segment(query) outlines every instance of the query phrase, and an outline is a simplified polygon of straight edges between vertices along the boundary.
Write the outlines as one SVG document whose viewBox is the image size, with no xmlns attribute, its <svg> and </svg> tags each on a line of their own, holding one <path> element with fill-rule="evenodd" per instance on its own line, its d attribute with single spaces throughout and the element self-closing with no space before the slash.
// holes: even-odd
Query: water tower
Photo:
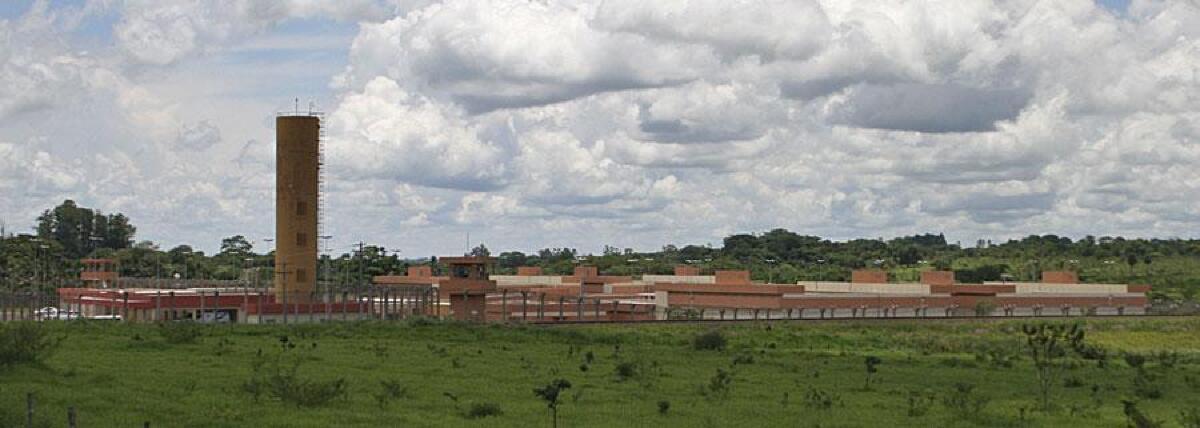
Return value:
<svg viewBox="0 0 1200 428">
<path fill-rule="evenodd" d="M 321 155 L 321 118 L 315 114 L 302 114 L 297 112 L 276 116 L 276 217 L 275 292 L 277 301 L 302 302 L 308 301 L 316 283 L 318 251 L 319 203 Z"/>
</svg>

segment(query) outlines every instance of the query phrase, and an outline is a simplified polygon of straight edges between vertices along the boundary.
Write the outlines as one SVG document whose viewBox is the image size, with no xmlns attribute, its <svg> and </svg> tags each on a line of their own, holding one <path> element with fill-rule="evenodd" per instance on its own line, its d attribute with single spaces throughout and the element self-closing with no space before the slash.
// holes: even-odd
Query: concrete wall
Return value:
<svg viewBox="0 0 1200 428">
<path fill-rule="evenodd" d="M 647 284 L 664 283 L 698 284 L 716 284 L 716 276 L 686 276 L 664 275 L 642 275 L 642 282 Z"/>
<path fill-rule="evenodd" d="M 491 275 L 489 278 L 494 281 L 496 281 L 498 286 L 554 286 L 563 285 L 563 278 L 560 276 L 532 276 L 510 275 Z"/>
<path fill-rule="evenodd" d="M 803 285 L 805 292 L 814 293 L 859 293 L 882 294 L 911 294 L 926 295 L 931 294 L 931 286 L 927 284 L 909 283 L 856 283 L 834 282 L 802 282 L 797 283 Z"/>
<path fill-rule="evenodd" d="M 1048 293 L 1061 294 L 1123 294 L 1128 292 L 1128 286 L 1121 284 L 1058 284 L 1036 283 L 1017 283 L 1015 287 L 1016 294 L 1044 294 Z"/>
</svg>

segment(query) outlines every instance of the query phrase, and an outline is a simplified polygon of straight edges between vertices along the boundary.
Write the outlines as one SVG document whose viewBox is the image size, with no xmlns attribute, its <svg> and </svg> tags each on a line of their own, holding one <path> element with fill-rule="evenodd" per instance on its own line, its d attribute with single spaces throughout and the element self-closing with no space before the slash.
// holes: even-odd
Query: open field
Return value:
<svg viewBox="0 0 1200 428">
<path fill-rule="evenodd" d="M 33 392 L 37 401 L 36 419 L 40 426 L 65 426 L 68 405 L 77 408 L 80 426 L 220 426 L 512 426 L 551 426 L 547 405 L 532 391 L 562 377 L 572 384 L 561 395 L 559 426 L 758 426 L 1127 426 L 1122 400 L 1138 401 L 1137 410 L 1169 426 L 1183 426 L 1182 413 L 1200 406 L 1200 318 L 1142 319 L 1079 319 L 1086 329 L 1085 341 L 1107 350 L 1105 361 L 1074 359 L 1050 392 L 1056 406 L 1050 411 L 1037 410 L 1037 380 L 1023 344 L 1020 321 L 856 321 L 646 325 L 480 326 L 424 321 L 387 324 L 363 323 L 293 326 L 159 326 L 69 322 L 40 325 L 62 341 L 42 362 L 0 367 L 0 427 L 24 423 L 26 392 Z M 696 350 L 693 339 L 715 329 L 729 342 L 723 350 Z M 1121 354 L 1134 353 L 1147 357 L 1140 375 Z M 295 392 L 286 402 L 270 393 L 281 382 Z M 865 361 L 870 355 L 880 359 L 868 387 Z"/>
</svg>

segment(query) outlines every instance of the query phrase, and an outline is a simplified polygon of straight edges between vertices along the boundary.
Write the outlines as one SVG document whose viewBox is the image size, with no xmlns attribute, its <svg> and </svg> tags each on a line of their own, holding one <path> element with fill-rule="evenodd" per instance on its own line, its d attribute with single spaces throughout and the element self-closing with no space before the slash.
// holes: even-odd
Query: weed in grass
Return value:
<svg viewBox="0 0 1200 428">
<path fill-rule="evenodd" d="M 394 380 L 380 380 L 381 391 L 371 394 L 381 409 L 393 400 L 407 397 L 408 393 L 408 389 L 401 382 Z"/>
<path fill-rule="evenodd" d="M 806 407 L 817 410 L 830 410 L 836 405 L 844 405 L 840 395 L 830 392 L 812 387 L 810 387 L 806 392 L 804 396 L 804 402 Z"/>
<path fill-rule="evenodd" d="M 936 394 L 930 391 L 909 390 L 906 397 L 907 407 L 906 415 L 909 417 L 922 417 L 928 413 L 936 399 Z"/>
<path fill-rule="evenodd" d="M 725 349 L 727 345 L 727 340 L 721 331 L 717 330 L 712 330 L 696 336 L 693 341 L 693 348 L 697 350 L 706 351 L 720 351 Z"/>
<path fill-rule="evenodd" d="M 346 397 L 348 393 L 348 383 L 342 378 L 324 381 L 307 379 L 299 375 L 302 358 L 290 358 L 290 361 L 284 361 L 286 356 L 282 355 L 271 358 L 259 354 L 252 361 L 252 372 L 250 378 L 242 383 L 242 390 L 250 394 L 256 401 L 264 395 L 298 407 L 318 407 L 340 398 Z"/>
<path fill-rule="evenodd" d="M 755 360 L 754 355 L 747 353 L 740 353 L 733 358 L 731 363 L 733 366 L 740 365 L 745 365 L 754 364 Z"/>
<path fill-rule="evenodd" d="M 669 411 L 671 405 L 669 401 L 665 400 L 661 400 L 657 402 L 657 410 L 660 415 L 666 415 Z"/>
<path fill-rule="evenodd" d="M 1159 376 L 1156 375 L 1143 368 L 1137 368 L 1135 374 L 1133 381 L 1133 392 L 1136 397 L 1144 399 L 1158 399 L 1163 397 L 1163 390 L 1159 382 Z"/>
<path fill-rule="evenodd" d="M 589 350 L 585 354 L 585 363 L 589 365 L 593 363 L 595 359 L 595 356 L 593 352 Z"/>
<path fill-rule="evenodd" d="M 1064 379 L 1063 384 L 1064 388 L 1076 388 L 1084 386 L 1083 380 L 1076 376 L 1069 376 Z"/>
<path fill-rule="evenodd" d="M 1200 428 L 1200 403 L 1195 403 L 1190 406 L 1180 411 L 1178 419 L 1181 425 L 1185 428 Z"/>
<path fill-rule="evenodd" d="M 723 400 L 728 398 L 733 382 L 733 373 L 722 368 L 717 368 L 717 372 L 712 376 L 707 384 L 700 386 L 700 394 L 711 400 Z"/>
<path fill-rule="evenodd" d="M 503 415 L 503 412 L 499 404 L 492 402 L 475 402 L 470 405 L 464 417 L 468 419 L 479 419 L 483 418 Z"/>
<path fill-rule="evenodd" d="M 943 396 L 942 403 L 947 409 L 960 418 L 969 418 L 978 417 L 990 401 L 989 397 L 983 396 L 975 393 L 975 385 L 960 382 L 955 384 L 952 390 Z"/>
<path fill-rule="evenodd" d="M 628 361 L 624 361 L 617 364 L 614 369 L 614 373 L 617 381 L 620 382 L 635 378 L 639 375 L 639 369 L 638 364 Z"/>
<path fill-rule="evenodd" d="M 1123 412 L 1126 417 L 1126 421 L 1128 426 L 1136 428 L 1157 428 L 1162 425 L 1161 421 L 1154 420 L 1146 414 L 1137 408 L 1137 402 L 1122 400 L 1123 408 Z"/>
</svg>

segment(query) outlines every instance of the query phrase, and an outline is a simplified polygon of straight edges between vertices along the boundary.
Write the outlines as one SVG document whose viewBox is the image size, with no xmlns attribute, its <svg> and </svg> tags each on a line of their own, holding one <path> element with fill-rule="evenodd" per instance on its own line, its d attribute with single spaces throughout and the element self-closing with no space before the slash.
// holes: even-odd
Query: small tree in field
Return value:
<svg viewBox="0 0 1200 428">
<path fill-rule="evenodd" d="M 1079 352 L 1085 348 L 1084 341 L 1084 330 L 1077 324 L 1068 325 L 1062 324 L 1043 324 L 1026 324 L 1022 326 L 1022 330 L 1026 337 L 1026 344 L 1033 363 L 1038 381 L 1040 396 L 1040 403 L 1042 410 L 1050 410 L 1050 390 L 1068 366 L 1068 351 Z"/>
<path fill-rule="evenodd" d="M 534 389 L 533 392 L 539 397 L 546 401 L 552 415 L 552 421 L 553 427 L 557 428 L 557 409 L 560 403 L 559 396 L 562 391 L 571 387 L 570 382 L 564 379 L 556 379 L 549 384 L 543 387 Z"/>
<path fill-rule="evenodd" d="M 873 375 L 878 372 L 877 367 L 882 361 L 879 357 L 875 356 L 866 356 L 865 361 L 866 378 L 865 383 L 864 390 L 869 390 L 871 386 L 872 380 Z"/>
</svg>

